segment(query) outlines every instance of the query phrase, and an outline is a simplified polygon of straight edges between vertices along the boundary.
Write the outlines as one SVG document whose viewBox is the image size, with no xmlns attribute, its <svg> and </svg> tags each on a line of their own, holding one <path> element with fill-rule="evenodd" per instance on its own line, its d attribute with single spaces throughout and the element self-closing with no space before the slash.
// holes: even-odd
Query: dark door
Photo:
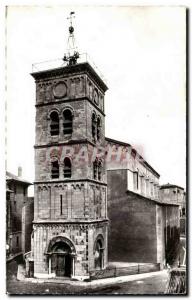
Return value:
<svg viewBox="0 0 192 300">
<path fill-rule="evenodd" d="M 34 261 L 29 261 L 29 275 L 28 273 L 29 277 L 33 277 L 34 275 Z"/>
<path fill-rule="evenodd" d="M 65 258 L 65 276 L 70 277 L 71 275 L 71 266 L 72 268 L 71 263 L 71 256 L 70 255 L 66 255 Z"/>
<path fill-rule="evenodd" d="M 52 272 L 55 272 L 56 276 L 59 277 L 70 277 L 71 275 L 71 270 L 72 266 L 71 261 L 71 256 L 69 254 L 65 255 L 59 254 L 53 254 L 52 257 Z"/>
<path fill-rule="evenodd" d="M 56 276 L 60 277 L 64 277 L 65 275 L 65 256 L 63 255 L 56 254 L 58 255 L 55 257 L 57 257 L 56 270 Z"/>
</svg>

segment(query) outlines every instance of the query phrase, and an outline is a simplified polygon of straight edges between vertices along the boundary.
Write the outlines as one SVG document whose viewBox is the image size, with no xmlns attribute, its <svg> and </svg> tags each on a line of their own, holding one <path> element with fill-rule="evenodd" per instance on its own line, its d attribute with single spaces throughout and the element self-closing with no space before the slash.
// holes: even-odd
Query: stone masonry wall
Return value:
<svg viewBox="0 0 192 300">
<path fill-rule="evenodd" d="M 61 225 L 54 224 L 49 225 L 34 225 L 34 255 L 35 265 L 34 274 L 40 273 L 41 274 L 49 274 L 48 263 L 48 258 L 45 254 L 50 241 L 56 236 L 63 236 L 67 238 L 72 241 L 75 246 L 77 256 L 75 260 L 75 275 L 79 276 L 83 276 L 87 275 L 88 270 L 86 266 L 87 265 L 86 248 L 87 241 L 86 240 L 86 230 L 84 229 L 82 230 L 80 226 L 76 225 L 69 225 L 59 224 Z"/>
<path fill-rule="evenodd" d="M 107 257 L 107 228 L 105 224 L 100 226 L 99 224 L 82 225 L 74 224 L 49 224 L 39 225 L 34 224 L 34 237 L 33 241 L 34 247 L 34 252 L 35 266 L 34 273 L 38 278 L 38 274 L 43 274 L 45 275 L 49 273 L 48 257 L 46 253 L 49 243 L 55 236 L 64 237 L 70 240 L 74 244 L 76 253 L 75 260 L 75 265 L 74 276 L 89 276 L 89 271 L 94 270 L 94 243 L 98 235 L 101 234 L 104 239 L 104 264 L 106 267 Z"/>
<path fill-rule="evenodd" d="M 104 268 L 106 268 L 108 260 L 108 226 L 107 224 L 101 225 L 98 224 L 97 226 L 91 226 L 88 233 L 89 238 L 89 242 L 88 247 L 89 247 L 88 256 L 89 267 L 89 271 L 91 271 L 95 269 L 95 265 L 94 248 L 95 242 L 98 236 L 100 235 L 103 237 L 104 241 Z"/>
<path fill-rule="evenodd" d="M 105 86 L 102 82 L 86 64 L 52 70 L 45 73 L 32 74 L 36 80 L 36 134 L 35 157 L 35 184 L 34 207 L 34 228 L 32 241 L 32 245 L 34 261 L 34 272 L 35 276 L 39 274 L 47 275 L 50 272 L 46 250 L 51 240 L 55 237 L 64 237 L 72 242 L 76 251 L 75 260 L 75 277 L 88 276 L 90 269 L 94 268 L 94 243 L 98 235 L 102 235 L 104 242 L 104 264 L 106 267 L 107 255 L 107 217 L 106 172 L 105 163 L 102 164 L 101 179 L 97 180 L 93 178 L 93 160 L 90 159 L 90 155 L 98 146 L 105 146 L 104 131 L 104 92 Z M 72 134 L 63 134 L 63 110 L 70 109 L 73 117 Z M 93 111 L 101 119 L 100 138 L 95 142 L 92 137 L 92 115 Z M 50 115 L 54 111 L 58 112 L 59 119 L 59 134 L 56 136 L 51 136 L 50 129 L 51 122 Z M 63 171 L 63 164 L 65 156 L 71 158 L 72 172 L 71 178 L 64 178 Z M 52 179 L 51 172 L 51 163 L 57 160 L 59 164 L 59 179 Z M 89 154 L 89 160 L 85 160 L 84 153 Z"/>
<path fill-rule="evenodd" d="M 102 186 L 98 184 L 94 183 L 84 183 L 80 182 L 78 183 L 57 183 L 43 184 L 35 185 L 35 197 L 36 197 L 34 214 L 35 216 L 35 220 L 73 220 L 80 219 L 101 220 L 107 218 L 107 203 L 106 186 Z M 62 196 L 62 212 L 61 209 L 61 194 Z"/>
<path fill-rule="evenodd" d="M 36 114 L 36 145 L 43 145 L 49 143 L 68 142 L 66 141 L 73 140 L 84 139 L 87 137 L 86 130 L 86 100 L 79 100 L 77 101 L 65 102 L 61 104 L 53 103 L 52 105 L 44 106 L 37 107 Z M 73 117 L 73 131 L 72 135 L 63 135 L 63 111 L 68 108 L 71 110 Z M 50 131 L 50 115 L 52 111 L 56 111 L 59 116 L 59 120 L 60 134 L 57 136 L 51 136 Z"/>
<path fill-rule="evenodd" d="M 51 175 L 51 169 L 53 161 L 57 160 L 59 164 L 59 178 L 53 180 L 56 181 L 60 180 L 65 180 L 63 173 L 64 163 L 64 158 L 69 157 L 71 161 L 72 170 L 71 179 L 94 179 L 93 174 L 93 163 L 97 156 L 97 152 L 95 152 L 95 148 L 91 145 L 85 144 L 78 144 L 62 146 L 63 145 L 57 146 L 39 148 L 35 150 L 35 175 L 36 181 L 48 181 L 52 180 Z M 103 157 L 99 157 L 102 161 L 101 178 L 100 182 L 106 182 L 106 167 L 104 158 Z"/>
</svg>

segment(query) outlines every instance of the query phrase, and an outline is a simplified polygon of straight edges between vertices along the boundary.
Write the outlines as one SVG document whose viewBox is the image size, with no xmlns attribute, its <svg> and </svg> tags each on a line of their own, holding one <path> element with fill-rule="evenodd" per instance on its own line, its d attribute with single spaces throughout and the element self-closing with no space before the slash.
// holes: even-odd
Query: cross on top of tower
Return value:
<svg viewBox="0 0 192 300">
<path fill-rule="evenodd" d="M 69 64 L 67 65 L 75 65 L 77 62 L 78 57 L 79 59 L 79 54 L 75 45 L 74 29 L 73 24 L 73 18 L 75 18 L 75 12 L 70 12 L 70 16 L 67 18 L 70 22 L 69 31 L 69 35 L 67 44 L 68 48 L 67 50 L 67 54 L 64 55 L 63 60 Z"/>
</svg>

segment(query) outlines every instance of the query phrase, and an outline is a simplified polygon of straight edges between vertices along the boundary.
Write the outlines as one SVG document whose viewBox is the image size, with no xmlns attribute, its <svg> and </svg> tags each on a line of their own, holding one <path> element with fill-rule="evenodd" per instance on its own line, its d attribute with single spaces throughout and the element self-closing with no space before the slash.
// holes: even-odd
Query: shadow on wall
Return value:
<svg viewBox="0 0 192 300">
<path fill-rule="evenodd" d="M 166 244 L 165 242 L 166 247 L 165 252 L 166 261 L 169 265 L 173 265 L 175 262 L 179 254 L 180 236 L 180 231 L 178 227 L 174 226 L 175 227 L 168 226 L 164 228 L 164 232 L 166 239 Z"/>
</svg>

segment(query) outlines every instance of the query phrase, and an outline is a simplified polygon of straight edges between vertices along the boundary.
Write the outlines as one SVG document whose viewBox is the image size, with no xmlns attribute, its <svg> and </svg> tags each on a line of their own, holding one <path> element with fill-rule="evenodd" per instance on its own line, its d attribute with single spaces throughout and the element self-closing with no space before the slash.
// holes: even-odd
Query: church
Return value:
<svg viewBox="0 0 192 300">
<path fill-rule="evenodd" d="M 35 72 L 31 74 L 35 81 L 36 87 L 36 115 L 35 166 L 33 231 L 31 239 L 32 249 L 26 260 L 28 270 L 33 277 L 40 278 L 69 277 L 81 280 L 89 279 L 92 271 L 106 269 L 109 261 L 138 262 L 155 263 L 162 269 L 166 264 L 166 247 L 169 237 L 173 239 L 175 246 L 179 239 L 179 210 L 177 204 L 165 203 L 159 199 L 159 175 L 130 145 L 105 137 L 105 94 L 108 88 L 105 82 L 88 61 L 79 62 L 80 54 L 76 51 L 72 51 L 63 57 L 64 65 L 57 68 Z M 69 40 L 74 41 L 74 29 L 71 22 L 69 29 Z M 120 152 L 121 160 L 115 160 L 115 151 Z M 170 235 L 167 234 L 167 226 L 169 226 Z"/>
</svg>

